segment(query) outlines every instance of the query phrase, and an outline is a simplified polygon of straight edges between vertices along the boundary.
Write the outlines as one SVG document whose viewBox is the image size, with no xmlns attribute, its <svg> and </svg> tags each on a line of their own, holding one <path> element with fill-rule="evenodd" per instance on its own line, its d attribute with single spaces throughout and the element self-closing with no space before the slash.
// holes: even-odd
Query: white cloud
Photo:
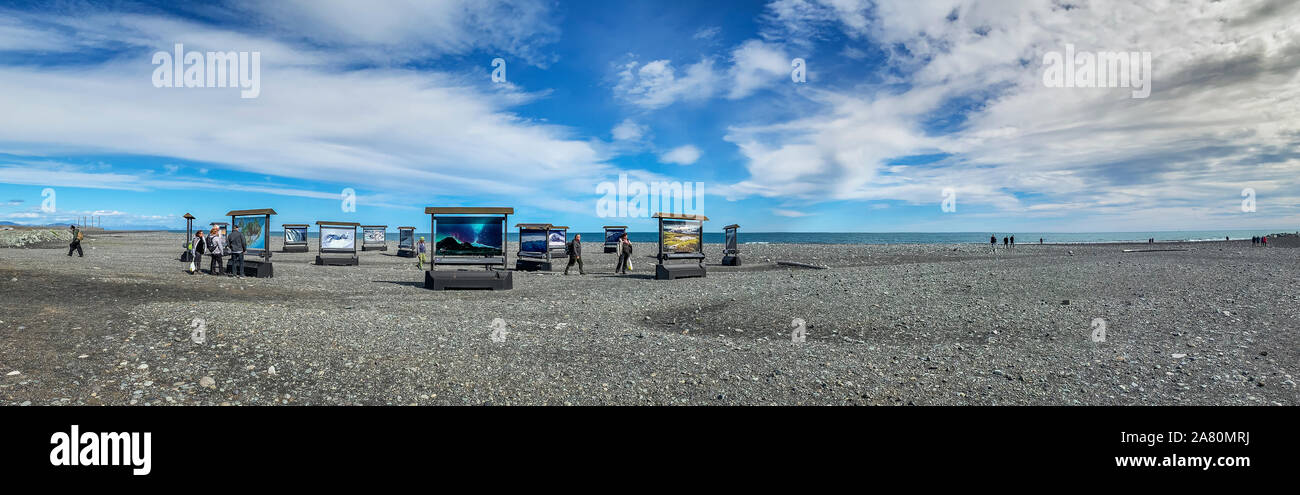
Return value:
<svg viewBox="0 0 1300 495">
<path fill-rule="evenodd" d="M 614 90 L 616 95 L 639 106 L 650 109 L 661 108 L 681 100 L 697 101 L 709 98 L 716 92 L 721 81 L 719 75 L 715 73 L 712 60 L 705 59 L 686 67 L 683 74 L 680 78 L 670 60 L 657 60 L 642 65 L 634 61 L 623 65 L 619 75 L 619 81 Z"/>
<path fill-rule="evenodd" d="M 601 175 L 610 169 L 597 145 L 577 137 L 566 127 L 537 122 L 515 115 L 513 106 L 532 101 L 537 96 L 512 89 L 487 87 L 456 74 L 384 68 L 345 70 L 336 50 L 293 47 L 277 41 L 168 18 L 102 14 L 97 17 L 16 17 L 35 30 L 54 24 L 79 36 L 124 44 L 130 54 L 92 65 L 0 65 L 0 107 L 22 119 L 0 119 L 0 152 L 32 155 L 101 153 L 155 156 L 213 164 L 225 169 L 338 184 L 373 190 L 396 190 L 424 194 L 434 188 L 465 193 L 514 194 Z M 261 97 L 246 100 L 222 89 L 153 88 L 149 54 L 181 40 L 191 49 L 263 49 Z M 81 170 L 58 170 L 57 184 L 80 182 L 90 187 L 137 188 L 140 182 L 129 174 L 97 174 L 89 181 Z M 6 182 L 25 183 L 31 168 L 11 168 L 0 172 Z"/>
<path fill-rule="evenodd" d="M 794 210 L 784 209 L 771 209 L 772 213 L 778 216 L 793 218 L 805 217 L 809 215 L 808 213 L 798 211 Z"/>
<path fill-rule="evenodd" d="M 948 1 L 880 1 L 871 10 L 846 8 L 853 2 L 773 1 L 773 33 L 815 41 L 828 25 L 892 49 L 886 70 L 908 74 L 908 85 L 899 89 L 883 90 L 850 85 L 805 91 L 791 96 L 813 106 L 800 118 L 733 126 L 727 137 L 746 157 L 750 178 L 720 189 L 733 199 L 752 195 L 809 200 L 889 200 L 938 205 L 942 188 L 957 183 L 959 202 L 1027 217 L 1064 214 L 1102 218 L 1096 225 L 1179 228 L 1284 221 L 1300 217 L 1300 152 L 1300 78 L 1300 26 L 1282 20 L 1300 13 L 1300 4 L 1257 1 L 1230 3 L 1195 1 L 1177 9 L 1177 15 L 1154 15 L 1148 6 L 1123 2 L 1095 1 L 1065 9 L 1051 3 Z M 1062 50 L 1067 42 L 1083 50 L 1152 51 L 1156 73 L 1150 99 L 1129 99 L 1129 89 L 1060 89 L 1043 87 L 1041 59 L 1046 50 Z M 1252 183 L 1257 191 L 1268 191 L 1274 209 L 1245 218 L 1239 211 L 1239 191 Z M 949 156 L 923 166 L 890 167 L 890 161 L 923 153 Z M 927 129 L 935 115 L 964 113 L 966 118 L 948 130 Z M 980 103 L 962 110 L 955 106 L 973 100 Z"/>
<path fill-rule="evenodd" d="M 789 82 L 793 58 L 778 45 L 767 43 L 757 40 L 748 40 L 732 52 L 733 65 L 730 70 L 731 89 L 727 98 L 736 99 L 743 98 L 752 94 L 759 89 L 781 82 Z"/>
<path fill-rule="evenodd" d="M 613 139 L 617 141 L 640 141 L 648 134 L 649 130 L 648 126 L 639 124 L 630 119 L 625 119 L 613 128 L 611 132 Z"/>
<path fill-rule="evenodd" d="M 664 163 L 671 163 L 681 165 L 690 165 L 695 163 L 701 156 L 701 151 L 696 147 L 692 145 L 683 145 L 660 155 L 660 161 Z"/>
</svg>

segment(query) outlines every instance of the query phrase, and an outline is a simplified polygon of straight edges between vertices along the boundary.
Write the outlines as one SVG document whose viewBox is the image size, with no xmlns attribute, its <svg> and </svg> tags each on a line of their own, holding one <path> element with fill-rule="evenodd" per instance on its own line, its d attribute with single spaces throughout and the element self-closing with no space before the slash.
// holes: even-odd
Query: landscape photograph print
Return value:
<svg viewBox="0 0 1300 495">
<path fill-rule="evenodd" d="M 454 216 L 452 217 L 439 217 L 436 222 L 435 241 L 435 254 L 439 256 L 499 256 L 503 255 L 504 229 L 504 219 L 499 216 Z"/>
</svg>

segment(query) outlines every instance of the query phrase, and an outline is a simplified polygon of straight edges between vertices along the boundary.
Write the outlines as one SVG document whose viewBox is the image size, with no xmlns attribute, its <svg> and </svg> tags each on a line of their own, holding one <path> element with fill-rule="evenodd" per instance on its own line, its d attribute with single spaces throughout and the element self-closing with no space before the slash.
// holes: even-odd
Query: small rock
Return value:
<svg viewBox="0 0 1300 495">
<path fill-rule="evenodd" d="M 15 371 L 17 370 L 7 373 L 7 376 L 14 376 L 19 375 L 22 373 L 19 371 Z"/>
<path fill-rule="evenodd" d="M 215 381 L 212 377 L 208 376 L 203 376 L 199 381 L 199 386 L 207 388 L 213 388 L 215 385 Z"/>
<path fill-rule="evenodd" d="M 1176 353 L 1171 355 L 1172 358 L 1177 359 L 1181 359 L 1187 356 L 1183 353 Z"/>
</svg>

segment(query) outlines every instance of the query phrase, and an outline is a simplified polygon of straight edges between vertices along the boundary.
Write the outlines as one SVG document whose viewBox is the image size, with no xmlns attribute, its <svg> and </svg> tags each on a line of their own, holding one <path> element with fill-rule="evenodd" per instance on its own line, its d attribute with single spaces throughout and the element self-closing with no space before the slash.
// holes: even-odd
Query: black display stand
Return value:
<svg viewBox="0 0 1300 495">
<path fill-rule="evenodd" d="M 243 276 L 250 276 L 256 278 L 272 278 L 274 274 L 273 264 L 271 260 L 270 242 L 271 215 L 278 214 L 272 209 L 256 209 L 252 210 L 241 210 L 231 211 L 226 214 L 231 217 L 231 224 L 235 224 L 237 216 L 264 216 L 263 227 L 264 231 L 260 234 L 264 240 L 264 249 L 247 249 L 244 254 L 243 266 L 244 270 Z M 227 257 L 226 266 L 227 273 L 233 273 L 233 269 Z"/>
<path fill-rule="evenodd" d="M 671 280 L 690 277 L 707 277 L 707 271 L 704 264 L 703 243 L 703 222 L 709 219 L 702 215 L 688 215 L 665 213 L 656 213 L 653 217 L 659 219 L 659 250 L 655 279 L 660 280 Z M 694 231 L 698 238 L 696 252 L 676 252 L 668 253 L 664 251 L 664 243 L 665 233 L 664 220 L 698 222 Z"/>
<path fill-rule="evenodd" d="M 434 290 L 465 289 L 496 290 L 513 290 L 513 273 L 508 271 L 492 270 L 483 271 L 473 270 L 427 270 L 425 274 L 425 287 Z"/>
<path fill-rule="evenodd" d="M 605 240 L 603 248 L 603 253 L 612 253 L 617 252 L 618 246 L 618 242 L 617 238 L 612 243 L 610 240 L 611 233 L 615 233 L 620 236 L 626 233 L 627 226 L 604 226 L 605 234 Z"/>
<path fill-rule="evenodd" d="M 737 233 L 738 225 L 733 224 L 724 227 L 725 239 L 724 255 L 721 262 L 722 266 L 740 266 L 742 264 L 738 247 Z"/>
<path fill-rule="evenodd" d="M 353 231 L 353 246 L 351 250 L 345 249 L 335 249 L 323 248 L 324 237 L 323 230 L 318 236 L 318 256 L 316 256 L 316 264 L 322 266 L 359 266 L 357 251 L 356 229 L 361 224 L 353 222 L 316 221 L 318 227 L 335 228 L 346 228 L 351 227 Z"/>
<path fill-rule="evenodd" d="M 285 224 L 281 226 L 285 233 L 285 242 L 283 242 L 281 252 L 288 253 L 304 253 L 309 251 L 306 231 L 310 226 L 306 224 Z M 287 231 L 295 228 L 299 230 L 303 230 L 304 234 L 302 242 L 288 242 Z"/>
<path fill-rule="evenodd" d="M 507 271 L 508 255 L 508 238 L 505 227 L 508 216 L 514 212 L 513 208 L 507 207 L 426 207 L 425 213 L 431 215 L 431 235 L 435 237 L 430 269 L 425 271 L 425 288 L 433 290 L 467 289 L 506 290 L 513 290 L 513 272 Z M 437 223 L 440 215 L 444 217 L 469 215 L 474 216 L 495 217 L 500 216 L 502 238 L 500 256 L 439 256 L 437 245 Z M 481 265 L 485 270 L 437 270 L 439 265 Z"/>
<path fill-rule="evenodd" d="M 415 227 L 404 226 L 402 227 L 398 227 L 399 234 L 398 239 L 398 249 L 396 254 L 398 257 L 413 258 L 417 256 L 415 245 L 415 237 L 414 233 Z M 402 244 L 402 232 L 410 232 L 411 245 L 407 246 Z"/>
</svg>

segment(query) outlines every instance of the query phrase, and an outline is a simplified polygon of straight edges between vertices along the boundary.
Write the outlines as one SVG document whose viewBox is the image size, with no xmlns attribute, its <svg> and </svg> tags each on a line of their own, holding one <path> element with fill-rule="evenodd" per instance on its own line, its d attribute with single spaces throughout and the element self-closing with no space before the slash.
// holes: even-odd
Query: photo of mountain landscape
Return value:
<svg viewBox="0 0 1300 495">
<path fill-rule="evenodd" d="M 504 234 L 504 218 L 499 216 L 467 216 L 437 218 L 434 236 L 435 240 L 435 256 L 503 256 Z"/>
</svg>

